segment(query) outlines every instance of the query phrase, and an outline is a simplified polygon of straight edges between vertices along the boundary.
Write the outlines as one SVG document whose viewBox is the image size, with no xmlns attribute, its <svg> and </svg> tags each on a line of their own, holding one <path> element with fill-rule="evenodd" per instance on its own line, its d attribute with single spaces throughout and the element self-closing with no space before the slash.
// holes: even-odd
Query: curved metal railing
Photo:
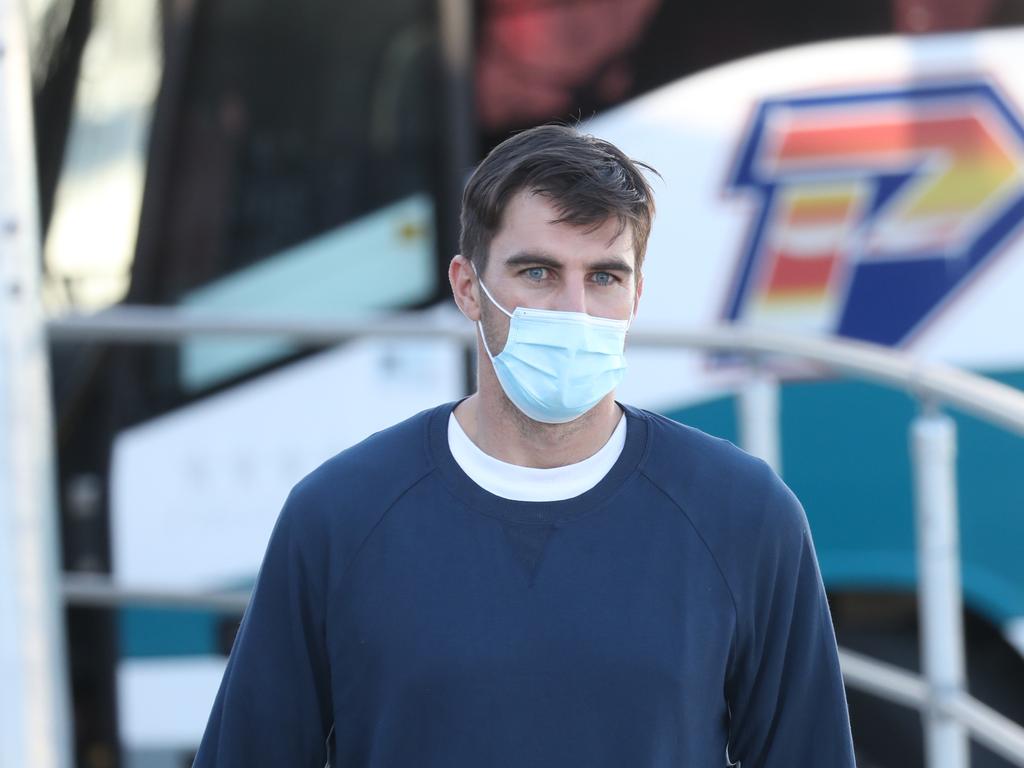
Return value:
<svg viewBox="0 0 1024 768">
<path fill-rule="evenodd" d="M 916 480 L 920 609 L 925 678 L 841 648 L 843 675 L 848 685 L 919 710 L 925 720 L 928 761 L 931 768 L 960 768 L 967 765 L 966 732 L 1014 764 L 1024 767 L 1024 728 L 967 695 L 964 683 L 962 605 L 959 568 L 955 482 L 955 427 L 937 409 L 948 405 L 1024 436 L 1024 392 L 980 376 L 872 344 L 731 327 L 700 330 L 633 330 L 630 335 L 631 346 L 738 353 L 760 360 L 782 356 L 806 361 L 833 371 L 904 390 L 925 406 L 912 428 Z M 124 306 L 89 315 L 68 315 L 47 321 L 49 338 L 70 341 L 173 343 L 198 335 L 283 337 L 296 342 L 323 344 L 370 338 L 447 338 L 473 347 L 476 333 L 466 324 L 424 319 L 423 315 L 389 316 L 373 320 L 336 320 L 320 318 L 272 318 L 171 308 Z M 228 613 L 244 610 L 245 595 L 126 589 L 102 579 L 69 575 L 64 582 L 64 598 L 74 604 L 104 606 L 139 604 L 207 608 Z M 777 399 L 760 366 L 741 416 L 745 432 L 758 436 L 747 441 L 770 455 L 777 440 Z"/>
<path fill-rule="evenodd" d="M 922 400 L 951 405 L 1024 436 L 1024 395 L 1018 390 L 948 365 L 924 361 L 884 347 L 863 342 L 737 328 L 729 326 L 699 330 L 632 330 L 628 342 L 636 346 L 792 356 L 825 366 L 831 369 L 906 390 Z M 245 313 L 223 313 L 159 307 L 123 306 L 91 314 L 70 314 L 48 320 L 46 328 L 51 339 L 118 342 L 177 343 L 189 337 L 201 335 L 248 336 L 275 336 L 312 344 L 329 344 L 360 338 L 449 338 L 471 344 L 476 332 L 464 323 L 426 322 L 422 316 L 385 316 L 375 321 L 314 318 L 260 318 Z"/>
</svg>

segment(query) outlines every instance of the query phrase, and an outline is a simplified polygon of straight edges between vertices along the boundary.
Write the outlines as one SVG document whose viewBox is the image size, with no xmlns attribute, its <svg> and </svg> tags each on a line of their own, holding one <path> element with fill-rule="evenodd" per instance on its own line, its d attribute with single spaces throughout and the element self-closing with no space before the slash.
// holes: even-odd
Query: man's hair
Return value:
<svg viewBox="0 0 1024 768">
<path fill-rule="evenodd" d="M 507 139 L 492 150 L 473 173 L 463 193 L 460 244 L 461 252 L 482 273 L 486 266 L 490 243 L 501 226 L 505 207 L 514 195 L 525 190 L 548 197 L 560 215 L 553 223 L 567 223 L 594 231 L 614 216 L 619 222 L 618 237 L 629 225 L 632 229 L 636 272 L 640 273 L 655 210 L 653 193 L 640 168 L 658 173 L 648 165 L 632 160 L 612 144 L 563 125 L 545 125 L 521 132 Z"/>
</svg>

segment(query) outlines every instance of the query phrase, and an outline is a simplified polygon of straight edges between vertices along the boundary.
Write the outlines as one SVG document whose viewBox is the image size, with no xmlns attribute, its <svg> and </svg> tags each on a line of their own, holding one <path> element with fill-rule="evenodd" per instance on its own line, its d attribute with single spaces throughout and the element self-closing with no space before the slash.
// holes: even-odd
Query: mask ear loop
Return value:
<svg viewBox="0 0 1024 768">
<path fill-rule="evenodd" d="M 470 259 L 470 264 L 479 285 L 491 303 L 512 320 L 514 314 L 510 313 L 495 300 L 480 277 L 476 269 L 475 265 Z M 486 352 L 491 361 L 494 362 L 494 357 L 489 348 L 484 332 L 481 321 L 478 320 L 476 324 Z"/>
<path fill-rule="evenodd" d="M 625 330 L 627 334 L 631 327 L 632 323 L 635 318 L 635 313 L 637 302 L 636 296 L 635 295 L 633 301 L 631 305 L 631 310 L 628 319 L 626 323 L 626 328 Z"/>
<path fill-rule="evenodd" d="M 508 317 L 512 318 L 513 314 L 509 312 L 495 300 L 480 277 L 475 267 L 471 261 L 470 263 L 479 284 L 483 291 L 491 302 L 496 307 Z"/>
</svg>

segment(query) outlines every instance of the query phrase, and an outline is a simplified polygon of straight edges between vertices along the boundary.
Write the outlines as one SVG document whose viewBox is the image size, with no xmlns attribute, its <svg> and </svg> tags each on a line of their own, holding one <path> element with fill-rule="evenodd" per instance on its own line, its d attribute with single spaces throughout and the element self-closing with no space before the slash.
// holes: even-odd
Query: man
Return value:
<svg viewBox="0 0 1024 768">
<path fill-rule="evenodd" d="M 295 486 L 275 528 L 196 760 L 196 766 L 334 766 L 346 768 L 707 768 L 738 764 L 746 768 L 852 768 L 854 761 L 833 630 L 804 513 L 792 494 L 765 464 L 721 440 L 613 400 L 624 369 L 623 342 L 643 292 L 642 264 L 654 209 L 651 190 L 637 166 L 613 146 L 565 127 L 547 126 L 521 133 L 496 148 L 472 175 L 464 194 L 462 252 L 449 267 L 455 301 L 478 329 L 479 388 L 465 400 L 426 411 L 339 454 Z"/>
</svg>

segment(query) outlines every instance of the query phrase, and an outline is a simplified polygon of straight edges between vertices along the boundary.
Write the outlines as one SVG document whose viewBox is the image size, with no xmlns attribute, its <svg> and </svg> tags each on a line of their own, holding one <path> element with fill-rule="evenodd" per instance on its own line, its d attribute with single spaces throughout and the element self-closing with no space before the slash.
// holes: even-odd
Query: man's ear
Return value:
<svg viewBox="0 0 1024 768">
<path fill-rule="evenodd" d="M 455 301 L 464 315 L 471 321 L 476 322 L 480 319 L 480 300 L 474 271 L 468 259 L 460 254 L 456 254 L 450 262 L 448 273 L 450 283 Z"/>
<path fill-rule="evenodd" d="M 633 318 L 637 315 L 644 285 L 644 277 L 642 273 L 637 276 L 636 283 L 636 290 L 633 311 Z"/>
</svg>

